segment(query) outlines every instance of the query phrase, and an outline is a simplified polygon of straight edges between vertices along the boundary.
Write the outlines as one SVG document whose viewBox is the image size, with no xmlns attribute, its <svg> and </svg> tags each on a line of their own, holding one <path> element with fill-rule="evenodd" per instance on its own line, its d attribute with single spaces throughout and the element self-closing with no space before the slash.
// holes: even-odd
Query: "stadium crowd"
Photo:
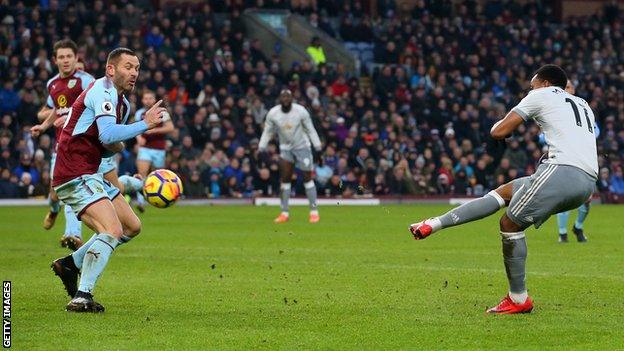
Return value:
<svg viewBox="0 0 624 351">
<path fill-rule="evenodd" d="M 521 6 L 513 1 L 490 1 L 482 5 L 472 2 L 452 7 L 448 1 L 418 1 L 414 11 L 399 17 L 392 1 L 381 2 L 380 16 L 370 16 L 358 1 L 212 1 L 195 7 L 152 8 L 149 2 L 70 2 L 62 6 L 55 0 L 45 6 L 26 6 L 24 1 L 0 1 L 0 198 L 46 196 L 50 181 L 49 162 L 54 142 L 52 132 L 34 140 L 27 130 L 37 122 L 36 113 L 46 100 L 46 81 L 56 74 L 50 52 L 54 42 L 67 36 L 77 42 L 85 70 L 97 78 L 103 76 L 107 51 L 120 45 L 136 49 L 143 61 L 135 95 L 129 97 L 136 111 L 140 106 L 140 93 L 147 88 L 165 99 L 177 130 L 168 136 L 167 167 L 182 176 L 187 197 L 245 197 L 279 194 L 277 143 L 273 143 L 266 154 L 257 151 L 264 117 L 282 88 L 290 88 L 298 101 L 308 107 L 325 148 L 315 173 L 320 196 L 393 195 L 480 195 L 516 177 L 532 173 L 546 149 L 536 124 L 526 124 L 521 132 L 502 143 L 489 138 L 489 128 L 527 93 L 532 72 L 545 62 L 562 65 L 576 87 L 576 93 L 587 100 L 597 115 L 600 176 L 597 186 L 605 201 L 624 200 L 624 56 L 624 15 L 613 6 L 595 16 L 557 21 L 551 9 L 531 0 Z M 348 72 L 340 65 L 314 65 L 310 59 L 285 68 L 276 56 L 264 55 L 257 42 L 246 38 L 240 11 L 249 6 L 290 8 L 307 16 L 313 24 L 344 42 L 367 42 L 374 46 L 374 65 L 363 66 L 363 72 Z M 131 142 L 120 156 L 119 173 L 135 173 L 136 145 Z M 303 194 L 303 184 L 295 184 L 295 194 Z M 329 22 L 329 13 L 339 18 Z"/>
</svg>

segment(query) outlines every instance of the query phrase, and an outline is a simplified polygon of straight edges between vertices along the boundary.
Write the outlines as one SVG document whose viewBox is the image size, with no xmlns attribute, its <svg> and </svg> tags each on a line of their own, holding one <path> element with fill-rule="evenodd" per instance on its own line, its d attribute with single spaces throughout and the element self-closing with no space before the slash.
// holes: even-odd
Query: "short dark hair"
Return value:
<svg viewBox="0 0 624 351">
<path fill-rule="evenodd" d="M 563 89 L 566 87 L 568 79 L 566 74 L 564 70 L 560 67 L 556 65 L 552 64 L 547 64 L 539 68 L 535 73 L 535 74 L 539 79 L 550 82 L 552 84 Z"/>
<path fill-rule="evenodd" d="M 132 56 L 136 56 L 135 52 L 132 50 L 128 48 L 123 47 L 120 47 L 116 48 L 110 52 L 107 58 L 107 65 L 111 64 L 115 65 L 119 59 L 123 54 L 131 55 Z"/>
<path fill-rule="evenodd" d="M 67 48 L 72 50 L 75 56 L 77 53 L 78 49 L 77 45 L 73 40 L 69 39 L 64 39 L 59 41 L 58 41 L 54 44 L 53 49 L 53 53 L 54 57 L 56 57 L 58 50 L 63 48 Z"/>
</svg>

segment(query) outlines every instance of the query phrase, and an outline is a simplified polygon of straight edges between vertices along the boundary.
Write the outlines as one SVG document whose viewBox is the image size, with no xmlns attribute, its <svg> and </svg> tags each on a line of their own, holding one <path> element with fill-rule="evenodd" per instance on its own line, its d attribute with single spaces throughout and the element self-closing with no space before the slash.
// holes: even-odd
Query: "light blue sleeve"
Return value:
<svg viewBox="0 0 624 351">
<path fill-rule="evenodd" d="M 136 122 L 128 125 L 116 123 L 116 117 L 112 116 L 104 115 L 96 119 L 96 121 L 99 133 L 99 140 L 104 144 L 110 144 L 130 139 L 147 131 L 148 127 L 145 121 Z"/>
<path fill-rule="evenodd" d="M 138 110 L 137 110 L 135 114 L 134 119 L 135 121 L 139 121 L 143 119 L 143 116 L 146 110 L 144 109 L 146 108 L 142 108 Z"/>
<path fill-rule="evenodd" d="M 81 76 L 82 88 L 83 91 L 87 89 L 91 83 L 95 81 L 95 78 L 89 74 L 85 72 L 81 72 Z"/>
<path fill-rule="evenodd" d="M 48 96 L 46 100 L 46 104 L 48 108 L 54 108 L 54 102 L 52 97 L 50 93 L 50 87 L 51 83 L 58 75 L 47 81 L 46 85 L 46 89 L 48 92 Z"/>
<path fill-rule="evenodd" d="M 94 110 L 94 117 L 97 118 L 100 116 L 109 116 L 116 117 L 117 102 L 118 98 L 111 90 L 107 90 L 103 88 L 100 84 L 96 84 L 88 91 L 85 97 L 85 106 L 90 109 Z"/>
</svg>

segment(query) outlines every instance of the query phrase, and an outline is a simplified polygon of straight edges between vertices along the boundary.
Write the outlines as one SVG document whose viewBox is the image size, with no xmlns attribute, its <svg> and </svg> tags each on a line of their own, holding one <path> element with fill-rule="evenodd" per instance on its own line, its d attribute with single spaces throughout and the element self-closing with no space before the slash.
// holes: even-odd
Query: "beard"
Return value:
<svg viewBox="0 0 624 351">
<path fill-rule="evenodd" d="M 292 103 L 287 106 L 286 106 L 283 104 L 281 104 L 281 109 L 284 113 L 288 113 L 292 108 Z"/>
</svg>

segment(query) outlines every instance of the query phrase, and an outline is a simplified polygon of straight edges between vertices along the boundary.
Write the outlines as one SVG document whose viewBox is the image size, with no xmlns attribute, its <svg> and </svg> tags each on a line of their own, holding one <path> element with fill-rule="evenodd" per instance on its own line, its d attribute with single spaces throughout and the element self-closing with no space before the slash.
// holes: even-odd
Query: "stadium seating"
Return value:
<svg viewBox="0 0 624 351">
<path fill-rule="evenodd" d="M 266 156 L 256 151 L 264 113 L 274 105 L 281 87 L 293 89 L 297 100 L 308 107 L 326 147 L 318 173 L 332 175 L 318 186 L 322 196 L 384 195 L 479 195 L 519 175 L 531 174 L 546 148 L 535 125 L 529 124 L 509 142 L 494 142 L 488 135 L 489 127 L 525 95 L 532 72 L 543 63 L 557 63 L 566 69 L 580 96 L 586 99 L 595 111 L 601 133 L 598 139 L 601 173 L 598 187 L 606 202 L 624 199 L 622 172 L 624 153 L 624 15 L 615 8 L 582 18 L 557 19 L 548 6 L 536 1 L 508 2 L 508 9 L 487 1 L 485 6 L 453 5 L 449 14 L 423 1 L 409 13 L 400 14 L 388 0 L 374 17 L 346 1 L 309 2 L 309 7 L 294 7 L 293 12 L 323 20 L 317 26 L 343 41 L 346 49 L 358 57 L 362 68 L 351 73 L 338 64 L 316 67 L 306 61 L 286 66 L 248 37 L 241 15 L 243 7 L 231 8 L 221 0 L 191 7 L 153 8 L 150 2 L 129 3 L 123 7 L 96 1 L 92 6 L 82 2 L 49 2 L 49 8 L 0 5 L 0 182 L 0 198 L 45 196 L 49 181 L 49 163 L 53 142 L 53 132 L 34 141 L 26 131 L 36 122 L 36 112 L 46 99 L 45 82 L 55 74 L 51 60 L 51 45 L 65 36 L 77 41 L 87 71 L 97 77 L 103 76 L 106 52 L 119 45 L 134 48 L 142 58 L 141 74 L 132 104 L 139 109 L 141 91 L 147 87 L 166 99 L 177 131 L 168 137 L 171 146 L 166 166 L 182 176 L 188 197 L 246 197 L 277 194 L 278 184 L 276 147 Z M 373 23 L 370 37 L 343 38 L 343 19 L 352 17 L 354 30 L 365 19 Z M 131 142 L 120 156 L 119 174 L 134 173 L 135 146 Z M 290 8 L 287 1 L 265 1 L 265 8 Z M 303 193 L 302 183 L 295 185 L 295 193 Z M 347 86 L 336 82 L 343 76 Z"/>
</svg>

